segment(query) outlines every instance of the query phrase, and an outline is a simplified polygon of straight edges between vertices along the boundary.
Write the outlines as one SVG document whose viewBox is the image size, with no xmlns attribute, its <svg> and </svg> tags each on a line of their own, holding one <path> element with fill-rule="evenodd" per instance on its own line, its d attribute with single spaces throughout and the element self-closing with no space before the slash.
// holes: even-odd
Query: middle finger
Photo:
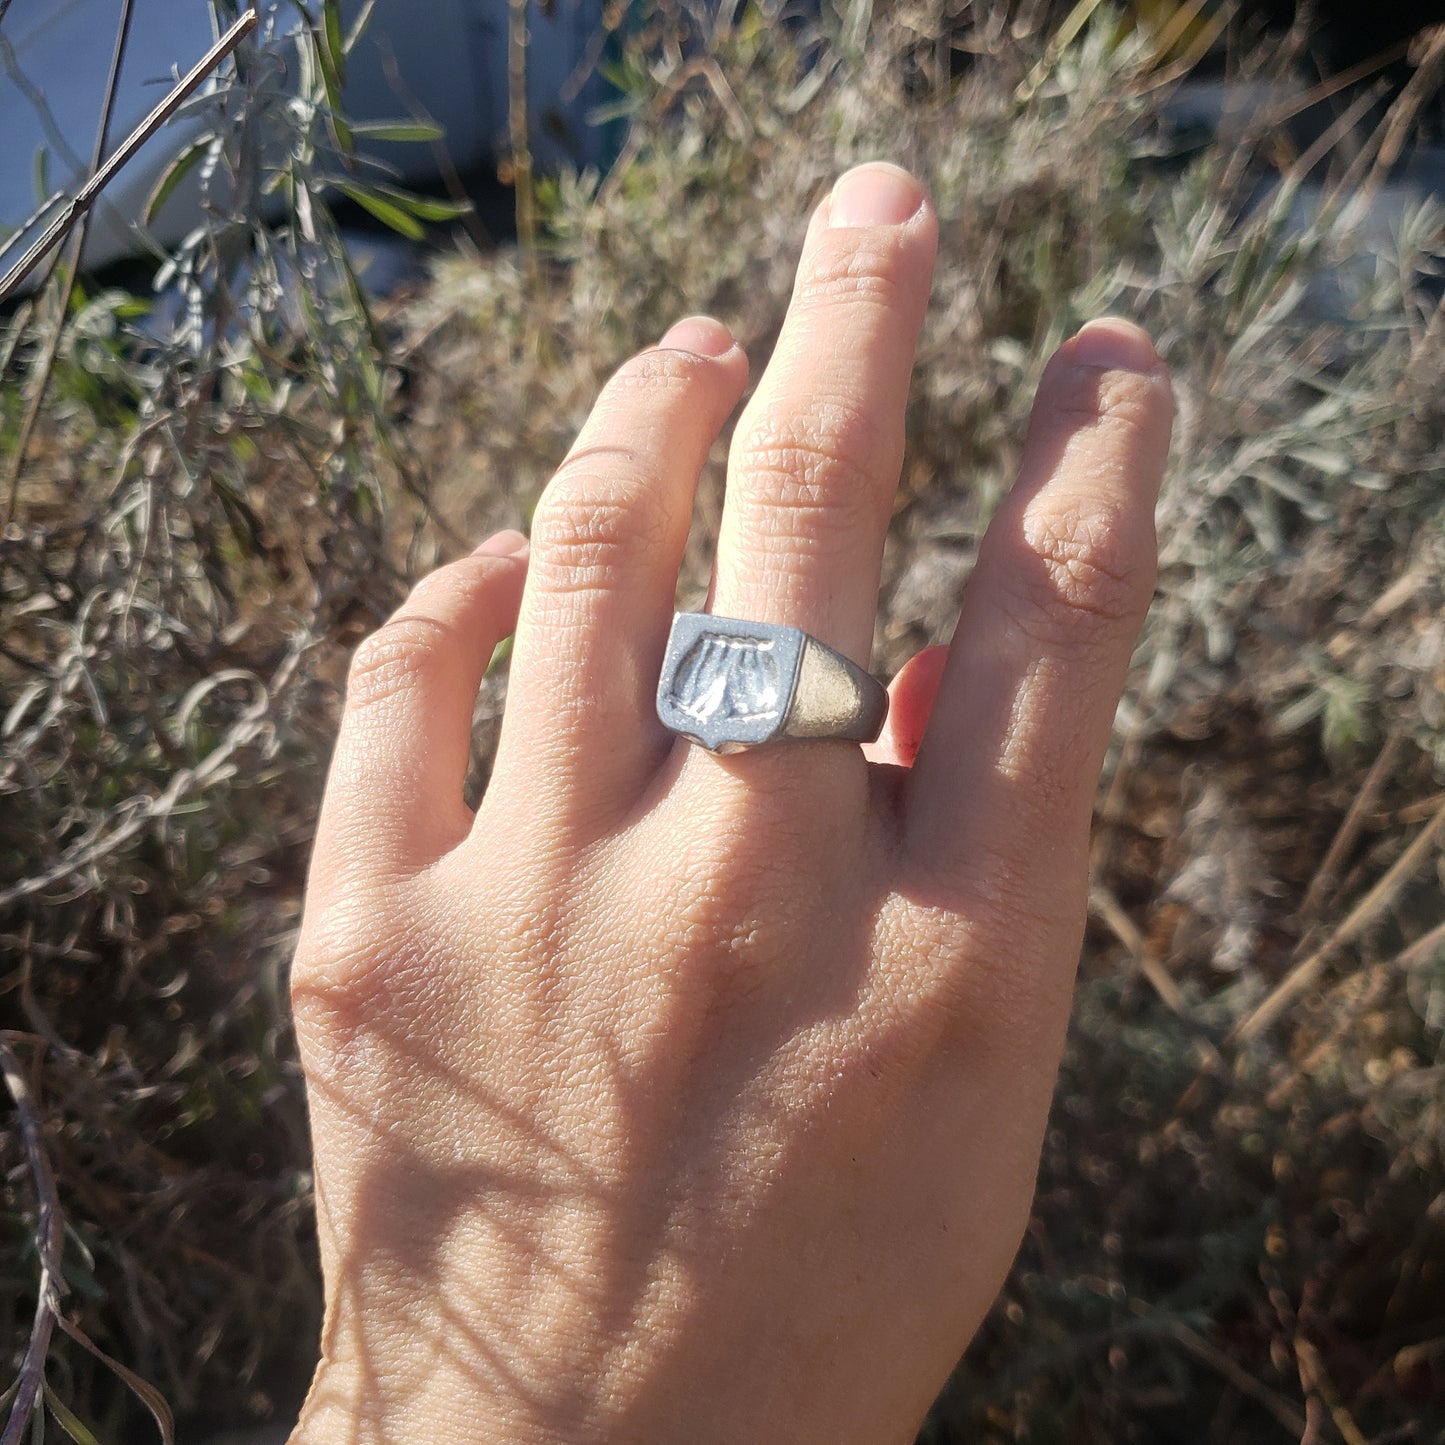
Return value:
<svg viewBox="0 0 1445 1445">
<path fill-rule="evenodd" d="M 895 166 L 871 163 L 844 174 L 812 220 L 788 313 L 773 358 L 736 431 L 717 553 L 713 611 L 721 615 L 800 627 L 865 666 L 869 661 L 883 544 L 902 459 L 905 409 L 913 358 L 927 303 L 937 240 L 936 218 L 917 180 Z"/>
</svg>

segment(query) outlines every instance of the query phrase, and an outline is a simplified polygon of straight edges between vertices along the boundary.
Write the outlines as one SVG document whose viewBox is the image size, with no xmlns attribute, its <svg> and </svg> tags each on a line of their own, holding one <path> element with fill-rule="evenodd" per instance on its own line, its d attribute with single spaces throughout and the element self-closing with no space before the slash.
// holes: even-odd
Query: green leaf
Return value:
<svg viewBox="0 0 1445 1445">
<path fill-rule="evenodd" d="M 339 114 L 333 111 L 329 114 L 329 122 L 332 133 L 339 150 L 346 155 L 355 155 L 355 146 L 354 133 L 349 123 Z"/>
<path fill-rule="evenodd" d="M 337 179 L 334 183 L 338 189 L 388 227 L 410 240 L 419 241 L 425 239 L 425 230 L 416 218 L 391 200 L 379 194 L 375 190 Z"/>
<path fill-rule="evenodd" d="M 398 204 L 403 205 L 413 215 L 421 220 L 439 223 L 457 219 L 471 212 L 472 206 L 434 198 L 407 194 L 404 202 L 400 196 L 391 198 Z"/>
<path fill-rule="evenodd" d="M 46 1404 L 62 1428 L 77 1445 L 99 1445 L 97 1438 L 58 1396 L 47 1381 L 43 1383 L 44 1396 Z"/>
<path fill-rule="evenodd" d="M 342 105 L 342 93 L 345 77 L 345 52 L 338 0 L 325 0 L 320 27 L 313 32 L 316 54 L 327 104 L 327 123 L 337 147 L 345 155 L 352 155 L 355 149 L 350 128 L 344 117 Z"/>
<path fill-rule="evenodd" d="M 34 157 L 34 181 L 37 204 L 47 203 L 53 192 L 50 182 L 50 158 L 48 149 L 43 145 L 38 147 Z"/>
<path fill-rule="evenodd" d="M 644 107 L 640 98 L 625 97 L 592 108 L 587 112 L 586 119 L 589 125 L 602 126 L 618 120 L 627 119 L 639 113 Z"/>
<path fill-rule="evenodd" d="M 309 99 L 313 97 L 316 84 L 316 53 L 319 47 L 314 43 L 315 27 L 308 14 L 306 18 L 308 28 L 298 29 L 295 38 L 298 71 L 297 82 L 297 93 Z"/>
<path fill-rule="evenodd" d="M 394 121 L 377 121 L 352 124 L 351 130 L 354 135 L 377 140 L 397 142 L 436 142 L 445 138 L 444 128 L 431 123 Z"/>
<path fill-rule="evenodd" d="M 496 646 L 486 671 L 488 677 L 494 676 L 507 668 L 510 663 L 513 647 L 513 638 L 508 636 Z"/>
<path fill-rule="evenodd" d="M 215 138 L 210 134 L 206 134 L 185 147 L 161 175 L 146 202 L 142 214 L 143 225 L 151 225 L 161 209 L 180 183 L 208 151 Z"/>
<path fill-rule="evenodd" d="M 365 0 L 346 38 L 344 46 L 344 54 L 349 57 L 353 49 L 369 27 L 377 0 Z"/>
<path fill-rule="evenodd" d="M 340 80 L 329 58 L 329 53 L 324 43 L 317 43 L 316 52 L 319 63 L 323 88 L 327 104 L 333 114 L 339 114 L 341 101 Z"/>
<path fill-rule="evenodd" d="M 324 0 L 322 19 L 323 65 L 335 79 L 337 89 L 344 85 L 347 50 L 339 0 Z M 339 97 L 333 95 L 331 104 L 336 105 Z"/>
<path fill-rule="evenodd" d="M 364 190 L 368 194 L 404 212 L 409 216 L 418 220 L 439 223 L 454 220 L 471 212 L 471 205 L 417 194 L 385 182 L 373 181 L 363 184 L 338 176 L 327 176 L 325 181 L 335 185 L 363 205 L 367 204 L 356 192 Z"/>
</svg>

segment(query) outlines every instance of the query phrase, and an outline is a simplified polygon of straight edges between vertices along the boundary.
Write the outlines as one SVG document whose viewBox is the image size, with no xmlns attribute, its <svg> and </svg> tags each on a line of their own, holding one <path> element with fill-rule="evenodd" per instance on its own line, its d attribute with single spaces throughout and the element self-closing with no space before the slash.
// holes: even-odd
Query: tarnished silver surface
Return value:
<svg viewBox="0 0 1445 1445">
<path fill-rule="evenodd" d="M 876 739 L 887 713 L 887 694 L 882 685 L 854 663 L 797 628 L 694 613 L 676 614 L 659 683 L 657 711 L 663 725 L 715 753 L 729 753 L 774 742 L 808 739 L 840 739 L 861 742 Z"/>
</svg>

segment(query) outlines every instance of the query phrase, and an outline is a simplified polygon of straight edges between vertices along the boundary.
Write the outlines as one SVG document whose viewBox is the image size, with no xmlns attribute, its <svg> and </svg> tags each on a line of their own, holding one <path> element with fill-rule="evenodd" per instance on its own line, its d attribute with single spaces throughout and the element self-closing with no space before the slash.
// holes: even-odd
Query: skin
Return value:
<svg viewBox="0 0 1445 1445">
<path fill-rule="evenodd" d="M 1173 418 L 1168 376 L 1144 334 L 1124 321 L 1094 321 L 1058 351 L 1041 380 L 1018 482 L 987 532 L 950 648 L 921 654 L 894 682 L 889 726 L 871 750 L 827 740 L 714 758 L 661 730 L 653 703 L 698 471 L 745 385 L 747 361 L 719 322 L 691 317 L 615 375 L 535 513 L 531 544 L 506 533 L 430 576 L 356 656 L 321 822 L 292 990 L 310 1097 L 327 1308 L 321 1365 L 293 1441 L 908 1442 L 1003 1282 L 1025 1223 L 1082 940 L 1091 803 L 1128 661 L 1154 586 L 1153 510 Z M 882 547 L 902 457 L 905 396 L 934 266 L 937 220 L 918 183 L 894 167 L 850 171 L 813 216 L 786 326 L 734 439 L 711 606 L 719 613 L 799 626 L 864 664 L 869 656 Z M 491 786 L 475 817 L 461 802 L 473 699 L 495 643 L 516 629 L 509 699 Z"/>
</svg>

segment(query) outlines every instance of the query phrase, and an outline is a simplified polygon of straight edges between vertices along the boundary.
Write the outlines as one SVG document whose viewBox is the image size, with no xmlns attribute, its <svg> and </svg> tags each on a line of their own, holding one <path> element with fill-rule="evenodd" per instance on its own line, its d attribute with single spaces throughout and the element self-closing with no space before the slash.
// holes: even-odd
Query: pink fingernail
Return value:
<svg viewBox="0 0 1445 1445">
<path fill-rule="evenodd" d="M 1106 317 L 1088 322 L 1077 334 L 1070 345 L 1071 359 L 1082 365 L 1107 369 L 1149 374 L 1159 369 L 1159 359 L 1148 334 L 1135 324 L 1120 318 Z"/>
<path fill-rule="evenodd" d="M 715 359 L 726 355 L 736 344 L 728 328 L 712 317 L 700 315 L 681 320 L 670 328 L 659 343 L 659 348 L 685 351 L 695 355 Z"/>
<path fill-rule="evenodd" d="M 475 548 L 472 555 L 477 556 L 506 557 L 522 557 L 528 554 L 530 546 L 528 538 L 520 532 L 512 529 L 506 529 L 489 538 Z"/>
<path fill-rule="evenodd" d="M 905 222 L 918 212 L 925 199 L 922 187 L 910 173 L 897 166 L 880 161 L 859 166 L 845 173 L 836 183 L 832 192 L 829 223 L 833 227 L 896 225 Z"/>
</svg>

